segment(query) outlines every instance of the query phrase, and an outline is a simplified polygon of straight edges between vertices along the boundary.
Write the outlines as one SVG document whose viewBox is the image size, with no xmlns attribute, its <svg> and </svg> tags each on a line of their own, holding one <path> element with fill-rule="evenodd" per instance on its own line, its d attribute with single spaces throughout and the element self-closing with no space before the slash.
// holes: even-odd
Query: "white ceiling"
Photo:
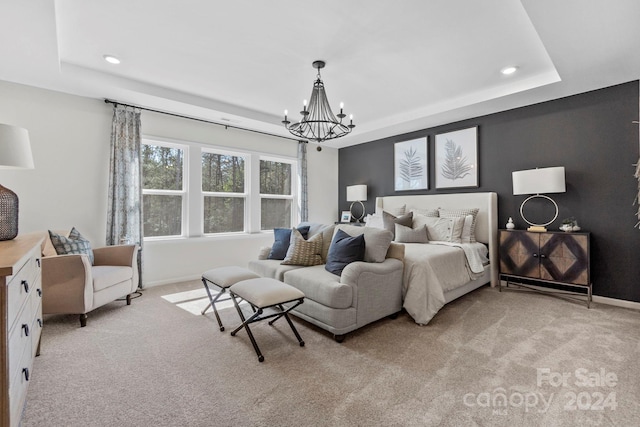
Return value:
<svg viewBox="0 0 640 427">
<path fill-rule="evenodd" d="M 257 1 L 167 0 L 2 0 L 0 7 L 0 79 L 95 98 L 105 98 L 282 135 L 289 135 L 280 122 L 286 108 L 295 119 L 304 98 L 309 98 L 316 71 L 310 64 L 320 58 L 328 63 L 321 73 L 333 111 L 344 101 L 346 114 L 352 113 L 357 126 L 349 136 L 325 144 L 342 147 L 617 84 L 640 78 L 640 1 L 634 0 L 402 0 L 396 2 L 364 0 L 308 2 L 292 0 Z M 111 66 L 102 59 L 106 53 L 119 57 L 123 63 Z M 517 73 L 504 77 L 499 70 L 508 65 L 519 66 Z"/>
</svg>

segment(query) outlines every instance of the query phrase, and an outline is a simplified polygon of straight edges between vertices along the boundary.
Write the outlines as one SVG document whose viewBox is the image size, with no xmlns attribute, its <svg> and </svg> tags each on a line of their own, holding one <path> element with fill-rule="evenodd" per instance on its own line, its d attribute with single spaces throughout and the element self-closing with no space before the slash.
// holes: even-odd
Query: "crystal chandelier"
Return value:
<svg viewBox="0 0 640 427">
<path fill-rule="evenodd" d="M 350 121 L 348 125 L 341 123 L 346 116 L 343 112 L 344 105 L 340 103 L 340 112 L 337 116 L 333 114 L 329 104 L 323 82 L 319 70 L 325 66 L 325 61 L 317 60 L 312 64 L 318 71 L 314 84 L 309 104 L 304 99 L 303 106 L 303 110 L 299 113 L 303 116 L 299 122 L 292 124 L 287 118 L 288 111 L 285 110 L 283 123 L 290 133 L 301 138 L 320 142 L 337 138 L 344 136 L 350 133 L 355 126 L 353 123 L 353 115 L 350 116 Z"/>
</svg>

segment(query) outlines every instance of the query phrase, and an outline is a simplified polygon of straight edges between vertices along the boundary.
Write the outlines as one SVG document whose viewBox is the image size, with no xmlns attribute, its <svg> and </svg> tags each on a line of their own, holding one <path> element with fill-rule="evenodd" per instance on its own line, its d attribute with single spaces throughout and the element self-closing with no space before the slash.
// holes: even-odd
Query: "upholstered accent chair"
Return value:
<svg viewBox="0 0 640 427">
<path fill-rule="evenodd" d="M 125 298 L 127 306 L 131 304 L 131 297 L 136 291 L 139 282 L 138 267 L 138 245 L 121 245 L 98 248 L 93 249 L 94 260 L 92 264 L 88 254 L 76 254 L 58 255 L 47 234 L 42 249 L 42 306 L 43 314 L 78 314 L 81 327 L 86 326 L 87 314 L 97 308 L 121 298 Z"/>
</svg>

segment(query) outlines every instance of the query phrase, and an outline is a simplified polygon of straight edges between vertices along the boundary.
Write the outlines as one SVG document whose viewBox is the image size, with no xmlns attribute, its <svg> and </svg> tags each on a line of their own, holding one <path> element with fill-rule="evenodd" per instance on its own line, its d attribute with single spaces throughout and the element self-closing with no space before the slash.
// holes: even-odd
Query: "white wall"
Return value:
<svg viewBox="0 0 640 427">
<path fill-rule="evenodd" d="M 110 135 L 112 106 L 100 100 L 81 97 L 0 81 L 0 122 L 20 126 L 29 130 L 35 165 L 35 170 L 19 171 L 0 171 L 0 183 L 18 194 L 20 201 L 20 233 L 77 227 L 96 247 L 104 244 L 105 240 Z M 148 286 L 196 278 L 206 269 L 232 264 L 244 266 L 257 255 L 259 247 L 273 242 L 270 232 L 238 237 L 206 237 L 147 242 L 144 251 L 144 285 Z M 295 157 L 297 149 L 296 142 L 189 120 L 155 113 L 142 112 L 142 130 L 145 135 L 256 151 L 272 154 Z M 326 147 L 318 153 L 314 145 L 308 144 L 308 163 L 309 219 L 316 222 L 331 223 L 337 219 L 338 177 L 338 150 Z"/>
</svg>

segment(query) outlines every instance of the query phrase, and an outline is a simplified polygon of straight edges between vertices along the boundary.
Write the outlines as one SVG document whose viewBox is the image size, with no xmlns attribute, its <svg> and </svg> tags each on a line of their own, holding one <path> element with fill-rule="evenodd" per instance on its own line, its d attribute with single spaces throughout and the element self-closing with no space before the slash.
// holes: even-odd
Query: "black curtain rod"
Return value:
<svg viewBox="0 0 640 427">
<path fill-rule="evenodd" d="M 171 116 L 191 120 L 212 124 L 225 127 L 225 129 L 230 128 L 241 130 L 284 139 L 292 140 L 298 142 L 309 142 L 307 141 L 293 138 L 256 130 L 241 127 L 228 124 L 225 124 L 212 121 L 189 116 L 182 115 L 175 113 L 153 109 L 136 105 L 128 104 L 108 99 L 104 99 L 104 103 L 109 103 L 115 106 L 119 105 L 123 106 L 136 108 L 147 111 Z"/>
</svg>

